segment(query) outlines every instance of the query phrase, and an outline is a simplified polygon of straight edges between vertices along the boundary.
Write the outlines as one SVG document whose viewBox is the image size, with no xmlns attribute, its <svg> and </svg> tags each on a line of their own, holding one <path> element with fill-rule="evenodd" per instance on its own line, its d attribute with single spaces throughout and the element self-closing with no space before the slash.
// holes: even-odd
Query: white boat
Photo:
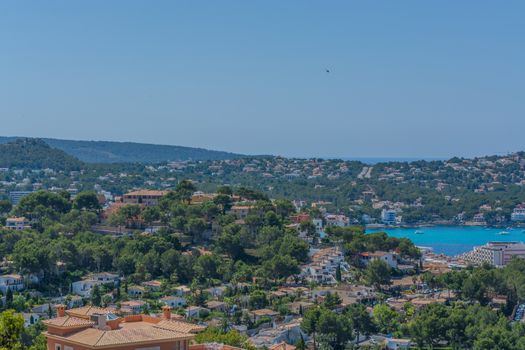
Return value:
<svg viewBox="0 0 525 350">
<path fill-rule="evenodd" d="M 417 230 L 416 229 L 415 234 L 422 234 L 425 232 L 421 230 Z"/>
<path fill-rule="evenodd" d="M 502 231 L 497 234 L 499 235 L 508 235 L 511 233 L 507 231 Z"/>
</svg>

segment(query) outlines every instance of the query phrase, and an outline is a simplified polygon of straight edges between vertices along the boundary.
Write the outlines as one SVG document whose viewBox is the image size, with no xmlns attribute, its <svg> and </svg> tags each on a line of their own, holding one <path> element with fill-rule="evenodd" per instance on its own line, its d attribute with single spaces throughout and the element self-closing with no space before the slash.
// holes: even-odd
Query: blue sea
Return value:
<svg viewBox="0 0 525 350">
<path fill-rule="evenodd" d="M 475 246 L 482 245 L 490 241 L 525 241 L 525 232 L 520 228 L 507 229 L 497 228 L 474 227 L 454 226 L 436 226 L 432 227 L 424 227 L 419 229 L 424 234 L 416 234 L 416 228 L 397 228 L 367 229 L 366 233 L 379 232 L 384 231 L 391 236 L 398 237 L 405 237 L 410 239 L 418 246 L 431 247 L 435 253 L 443 253 L 450 256 L 457 255 L 471 250 Z M 509 232 L 508 236 L 497 234 L 503 231 Z"/>
</svg>

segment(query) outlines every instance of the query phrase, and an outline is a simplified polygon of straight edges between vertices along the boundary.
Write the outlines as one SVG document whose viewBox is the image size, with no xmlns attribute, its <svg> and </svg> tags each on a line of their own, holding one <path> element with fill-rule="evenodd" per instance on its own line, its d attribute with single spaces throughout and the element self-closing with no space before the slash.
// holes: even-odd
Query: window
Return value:
<svg viewBox="0 0 525 350">
<path fill-rule="evenodd" d="M 55 344 L 55 350 L 62 350 L 61 345 L 59 344 Z"/>
<path fill-rule="evenodd" d="M 74 348 L 70 346 L 64 346 L 64 350 L 74 350 Z"/>
</svg>

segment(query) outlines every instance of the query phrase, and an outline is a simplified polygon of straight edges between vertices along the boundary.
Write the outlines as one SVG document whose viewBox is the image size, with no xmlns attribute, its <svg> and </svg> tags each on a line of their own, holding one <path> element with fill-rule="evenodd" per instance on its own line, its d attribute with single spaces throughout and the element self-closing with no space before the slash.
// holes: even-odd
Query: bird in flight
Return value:
<svg viewBox="0 0 525 350">
<path fill-rule="evenodd" d="M 329 69 L 325 69 L 326 74 L 327 73 L 330 73 L 330 70 Z"/>
</svg>

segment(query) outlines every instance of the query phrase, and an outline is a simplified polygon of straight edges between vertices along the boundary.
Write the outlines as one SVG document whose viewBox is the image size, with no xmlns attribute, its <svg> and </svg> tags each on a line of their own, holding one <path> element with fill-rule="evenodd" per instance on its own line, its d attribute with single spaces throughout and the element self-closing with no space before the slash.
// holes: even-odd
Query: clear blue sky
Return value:
<svg viewBox="0 0 525 350">
<path fill-rule="evenodd" d="M 0 1 L 0 135 L 49 137 L 73 139 L 131 141 L 203 147 L 251 154 L 276 154 L 290 156 L 404 157 L 465 156 L 501 153 L 525 149 L 525 1 L 442 0 L 326 1 L 288 0 L 240 1 L 151 1 L 115 0 L 63 1 Z"/>
</svg>

